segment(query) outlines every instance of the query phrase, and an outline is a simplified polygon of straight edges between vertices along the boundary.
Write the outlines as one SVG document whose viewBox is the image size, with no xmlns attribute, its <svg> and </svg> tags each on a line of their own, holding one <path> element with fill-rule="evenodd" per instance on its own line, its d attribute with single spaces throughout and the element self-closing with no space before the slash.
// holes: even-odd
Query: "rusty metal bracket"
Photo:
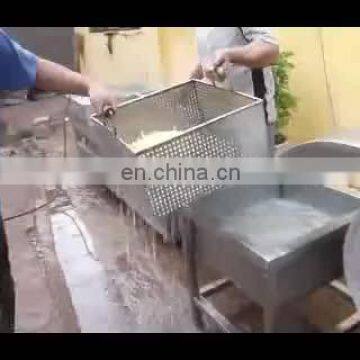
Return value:
<svg viewBox="0 0 360 360">
<path fill-rule="evenodd" d="M 206 299 L 206 297 L 210 296 L 222 290 L 231 286 L 232 284 L 229 279 L 219 279 L 215 281 L 204 286 L 200 288 L 200 297 L 193 297 L 194 305 L 197 307 L 213 321 L 222 332 L 229 333 L 247 333 L 250 331 L 243 326 L 235 326 L 223 315 L 213 306 L 211 302 Z"/>
</svg>

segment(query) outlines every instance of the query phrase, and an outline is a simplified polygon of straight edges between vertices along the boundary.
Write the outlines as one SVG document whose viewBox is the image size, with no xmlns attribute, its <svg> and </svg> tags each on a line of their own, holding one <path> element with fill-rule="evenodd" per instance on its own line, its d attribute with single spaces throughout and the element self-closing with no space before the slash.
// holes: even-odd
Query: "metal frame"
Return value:
<svg viewBox="0 0 360 360">
<path fill-rule="evenodd" d="M 190 296 L 193 319 L 196 326 L 202 330 L 206 329 L 203 317 L 204 313 L 224 333 L 249 333 L 247 329 L 234 326 L 230 321 L 215 308 L 206 298 L 232 285 L 232 281 L 226 278 L 220 279 L 200 287 L 198 277 L 198 265 L 196 257 L 197 251 L 197 235 L 196 226 L 192 220 L 185 217 L 182 220 L 182 243 L 185 249 L 185 256 L 188 288 Z M 275 328 L 276 314 L 275 310 L 270 307 L 264 310 L 264 320 L 265 328 L 269 333 Z"/>
<path fill-rule="evenodd" d="M 188 287 L 191 298 L 191 307 L 193 318 L 195 325 L 201 329 L 205 329 L 205 323 L 203 317 L 203 313 L 207 314 L 209 318 L 213 320 L 222 331 L 228 333 L 238 331 L 206 298 L 208 296 L 230 285 L 230 281 L 226 279 L 221 279 L 202 288 L 199 286 L 196 256 L 196 226 L 193 221 L 185 216 L 183 218 L 180 214 L 178 218 L 180 224 L 182 237 L 182 242 L 185 252 L 187 279 Z"/>
</svg>

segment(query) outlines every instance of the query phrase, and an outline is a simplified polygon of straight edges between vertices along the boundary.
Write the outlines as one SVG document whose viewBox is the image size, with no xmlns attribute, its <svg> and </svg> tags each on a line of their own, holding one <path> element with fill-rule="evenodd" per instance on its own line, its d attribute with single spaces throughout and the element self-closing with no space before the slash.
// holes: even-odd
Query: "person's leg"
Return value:
<svg viewBox="0 0 360 360">
<path fill-rule="evenodd" d="M 15 326 L 15 294 L 14 283 L 11 275 L 10 268 L 10 263 L 8 257 L 8 249 L 6 236 L 3 223 L 0 214 L 0 333 L 9 333 L 14 332 Z"/>
</svg>

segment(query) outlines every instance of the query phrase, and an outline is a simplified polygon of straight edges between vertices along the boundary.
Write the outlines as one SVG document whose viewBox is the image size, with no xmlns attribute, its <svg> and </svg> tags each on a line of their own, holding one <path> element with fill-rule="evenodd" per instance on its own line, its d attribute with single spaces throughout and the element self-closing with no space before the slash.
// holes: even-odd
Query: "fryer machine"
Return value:
<svg viewBox="0 0 360 360">
<path fill-rule="evenodd" d="M 245 94 L 223 90 L 196 80 L 191 80 L 166 89 L 139 96 L 118 106 L 114 115 L 109 121 L 103 116 L 89 115 L 81 104 L 72 103 L 70 113 L 78 147 L 82 156 L 121 157 L 183 157 L 198 158 L 251 156 L 256 157 L 268 156 L 270 152 L 262 100 Z M 110 189 L 120 198 L 140 217 L 166 238 L 174 239 L 170 236 L 175 230 L 171 228 L 176 226 L 171 214 L 184 207 L 188 207 L 200 197 L 209 194 L 218 188 L 214 186 L 173 186 L 109 185 Z M 180 133 L 165 141 L 156 142 L 134 152 L 129 145 L 140 136 L 141 132 L 148 133 L 155 131 L 170 131 L 175 127 Z"/>
<path fill-rule="evenodd" d="M 342 247 L 347 227 L 359 209 L 360 203 L 358 198 L 326 186 L 264 185 L 243 185 L 222 189 L 209 188 L 191 189 L 188 198 L 184 202 L 184 189 L 166 188 L 158 199 L 156 189 L 138 185 L 112 185 L 111 190 L 148 224 L 161 234 L 174 240 L 180 234 L 185 245 L 190 293 L 194 318 L 199 326 L 203 326 L 203 315 L 207 314 L 223 331 L 239 331 L 213 307 L 207 297 L 230 284 L 240 287 L 250 299 L 262 306 L 265 331 L 283 331 L 282 313 L 285 307 L 343 274 Z M 118 107 L 109 127 L 106 120 L 100 116 L 85 115 L 83 106 L 76 105 L 70 112 L 79 150 L 83 156 L 123 157 L 144 156 L 174 157 L 179 156 L 216 156 L 220 154 L 230 157 L 270 157 L 270 152 L 262 100 L 243 94 L 219 89 L 198 81 L 193 80 L 128 101 Z M 322 157 L 360 157 L 360 146 L 333 139 L 298 145 L 284 152 L 281 156 Z M 155 142 L 134 153 L 129 145 L 142 131 L 149 132 L 156 130 L 169 131 L 175 126 L 183 132 L 164 142 Z M 225 277 L 201 288 L 198 278 L 198 267 L 202 264 L 215 268 Z M 175 191 L 175 200 L 169 202 L 167 197 Z M 200 153 L 196 151 L 202 143 L 205 150 Z"/>
</svg>

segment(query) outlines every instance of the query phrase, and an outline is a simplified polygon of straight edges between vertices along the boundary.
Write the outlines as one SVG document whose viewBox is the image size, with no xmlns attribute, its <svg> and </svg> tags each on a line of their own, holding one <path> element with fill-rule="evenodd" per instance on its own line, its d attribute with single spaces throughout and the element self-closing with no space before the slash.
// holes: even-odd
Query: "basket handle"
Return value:
<svg viewBox="0 0 360 360">
<path fill-rule="evenodd" d="M 226 73 L 224 67 L 222 65 L 218 65 L 220 66 L 215 67 L 214 71 L 217 77 L 218 77 L 217 81 L 220 82 L 224 82 L 226 78 Z"/>
</svg>

